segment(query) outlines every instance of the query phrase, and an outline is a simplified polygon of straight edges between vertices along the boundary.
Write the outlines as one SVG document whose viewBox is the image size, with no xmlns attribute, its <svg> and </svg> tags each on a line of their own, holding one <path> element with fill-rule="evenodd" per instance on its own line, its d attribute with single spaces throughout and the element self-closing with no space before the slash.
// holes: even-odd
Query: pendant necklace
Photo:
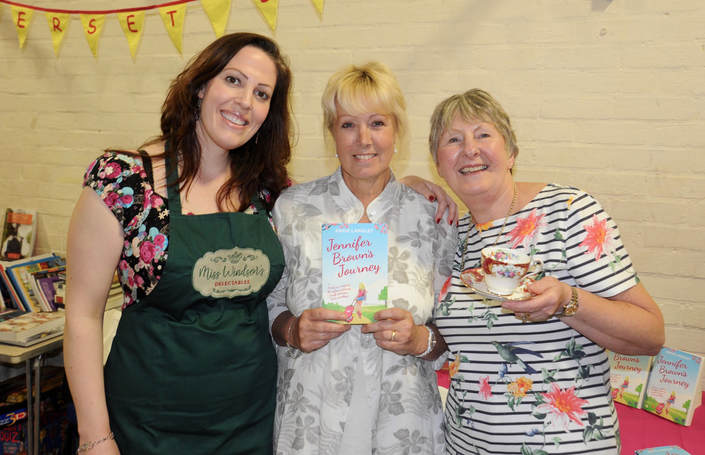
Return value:
<svg viewBox="0 0 705 455">
<path fill-rule="evenodd" d="M 518 196 L 517 188 L 515 181 L 513 184 L 513 195 L 510 207 L 505 217 L 502 225 L 499 232 L 495 238 L 491 246 L 495 246 L 504 232 L 508 219 L 512 212 L 516 203 Z M 471 212 L 469 212 L 471 224 L 468 228 L 464 242 L 461 260 L 461 272 L 465 270 L 465 257 L 467 246 L 469 239 L 471 228 L 475 225 L 475 221 L 474 217 Z"/>
</svg>

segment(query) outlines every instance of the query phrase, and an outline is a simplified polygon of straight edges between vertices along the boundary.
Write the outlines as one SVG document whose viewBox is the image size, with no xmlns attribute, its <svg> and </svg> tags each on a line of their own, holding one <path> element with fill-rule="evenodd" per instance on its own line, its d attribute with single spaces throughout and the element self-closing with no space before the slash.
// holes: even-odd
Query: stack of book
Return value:
<svg viewBox="0 0 705 455">
<path fill-rule="evenodd" d="M 65 320 L 61 297 L 56 295 L 65 282 L 65 260 L 56 254 L 45 254 L 12 261 L 0 261 L 0 343 L 28 346 L 62 334 Z"/>
<path fill-rule="evenodd" d="M 703 384 L 705 380 L 705 357 L 672 348 L 665 347 L 655 356 L 638 356 L 609 353 L 611 372 L 611 386 L 614 400 L 629 406 L 641 409 L 676 423 L 687 426 L 691 425 L 695 409 L 701 404 Z"/>
<path fill-rule="evenodd" d="M 61 295 L 57 296 L 57 291 L 61 290 L 65 281 L 65 274 L 66 264 L 63 258 L 54 254 L 45 254 L 15 261 L 0 261 L 0 277 L 3 286 L 8 295 L 4 296 L 0 309 L 12 308 L 28 312 L 51 312 L 64 305 Z"/>
</svg>

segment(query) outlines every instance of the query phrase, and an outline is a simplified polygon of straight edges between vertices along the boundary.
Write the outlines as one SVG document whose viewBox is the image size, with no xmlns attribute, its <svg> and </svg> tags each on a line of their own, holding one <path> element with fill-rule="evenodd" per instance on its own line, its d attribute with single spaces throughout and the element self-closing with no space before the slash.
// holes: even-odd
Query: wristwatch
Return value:
<svg viewBox="0 0 705 455">
<path fill-rule="evenodd" d="M 571 287 L 571 296 L 570 301 L 562 305 L 561 310 L 553 316 L 560 317 L 568 317 L 572 316 L 577 312 L 579 307 L 578 292 L 576 287 Z"/>
</svg>

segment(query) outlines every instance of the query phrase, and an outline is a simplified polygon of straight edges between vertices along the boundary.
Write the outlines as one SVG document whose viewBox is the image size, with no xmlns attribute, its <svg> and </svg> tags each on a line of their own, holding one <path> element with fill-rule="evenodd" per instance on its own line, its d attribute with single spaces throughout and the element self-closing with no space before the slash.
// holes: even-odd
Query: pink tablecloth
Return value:
<svg viewBox="0 0 705 455">
<path fill-rule="evenodd" d="M 622 448 L 621 455 L 633 455 L 635 450 L 644 448 L 673 445 L 681 447 L 692 455 L 705 455 L 705 404 L 702 404 L 696 409 L 691 426 L 686 427 L 672 422 L 645 411 L 616 403 L 617 412 L 619 418 L 622 441 Z M 705 403 L 705 395 L 702 400 Z"/>
<path fill-rule="evenodd" d="M 620 424 L 622 443 L 621 455 L 633 455 L 635 450 L 644 448 L 674 445 L 681 447 L 692 455 L 705 455 L 705 391 L 703 398 L 703 403 L 696 409 L 691 426 L 682 426 L 642 410 L 616 403 L 616 407 Z M 448 388 L 450 380 L 447 369 L 438 371 L 438 383 L 440 387 Z"/>
</svg>

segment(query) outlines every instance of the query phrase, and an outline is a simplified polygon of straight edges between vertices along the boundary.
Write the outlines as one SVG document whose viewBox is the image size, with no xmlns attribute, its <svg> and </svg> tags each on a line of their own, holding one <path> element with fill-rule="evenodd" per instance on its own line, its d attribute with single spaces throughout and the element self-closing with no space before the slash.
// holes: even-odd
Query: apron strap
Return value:
<svg viewBox="0 0 705 455">
<path fill-rule="evenodd" d="M 171 162 L 168 154 L 165 154 L 166 180 L 169 209 L 171 213 L 181 214 L 182 210 L 180 198 L 180 194 L 176 185 L 178 178 L 178 165 L 170 166 Z M 252 196 L 251 202 L 255 207 L 258 214 L 268 216 L 268 212 L 263 202 L 262 198 L 258 193 Z"/>
<path fill-rule="evenodd" d="M 165 154 L 166 181 L 169 211 L 174 214 L 181 214 L 181 208 L 180 195 L 177 184 L 178 178 L 178 164 L 175 162 L 172 168 L 169 154 Z"/>
</svg>

